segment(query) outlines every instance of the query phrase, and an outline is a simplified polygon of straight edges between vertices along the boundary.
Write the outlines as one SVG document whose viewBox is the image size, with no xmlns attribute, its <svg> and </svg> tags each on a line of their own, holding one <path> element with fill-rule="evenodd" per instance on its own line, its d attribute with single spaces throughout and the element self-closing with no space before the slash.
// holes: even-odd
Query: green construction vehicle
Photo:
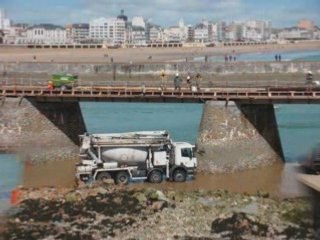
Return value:
<svg viewBox="0 0 320 240">
<path fill-rule="evenodd" d="M 70 74 L 53 74 L 49 83 L 51 83 L 53 88 L 58 88 L 62 90 L 72 89 L 72 88 L 76 86 L 77 82 L 78 76 Z"/>
</svg>

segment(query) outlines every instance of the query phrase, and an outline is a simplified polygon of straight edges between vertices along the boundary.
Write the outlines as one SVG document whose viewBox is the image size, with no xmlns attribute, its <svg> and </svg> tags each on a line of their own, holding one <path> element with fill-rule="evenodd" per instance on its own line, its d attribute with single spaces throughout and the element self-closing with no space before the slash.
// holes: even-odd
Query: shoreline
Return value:
<svg viewBox="0 0 320 240">
<path fill-rule="evenodd" d="M 227 54 L 257 53 L 293 51 L 310 51 L 320 49 L 320 41 L 314 41 L 310 42 L 304 42 L 284 44 L 248 46 L 231 46 L 209 47 L 193 47 L 171 48 L 146 48 L 100 49 L 32 49 L 24 48 L 0 47 L 0 57 L 2 62 L 54 62 L 58 63 L 60 62 L 91 63 L 95 62 L 100 63 L 146 63 L 169 62 L 175 62 L 179 59 L 192 59 L 198 57 L 202 57 L 206 56 L 210 57 L 215 56 L 221 56 Z M 34 55 L 37 58 L 34 60 Z"/>
</svg>

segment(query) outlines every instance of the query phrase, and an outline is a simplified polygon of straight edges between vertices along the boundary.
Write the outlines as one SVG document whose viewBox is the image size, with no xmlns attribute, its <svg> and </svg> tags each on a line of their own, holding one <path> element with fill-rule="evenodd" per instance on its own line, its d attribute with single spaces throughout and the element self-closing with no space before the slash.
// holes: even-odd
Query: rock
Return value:
<svg viewBox="0 0 320 240">
<path fill-rule="evenodd" d="M 102 187 L 97 187 L 96 192 L 97 192 L 101 194 L 103 194 L 103 195 L 108 193 L 108 190 Z"/>
<path fill-rule="evenodd" d="M 258 205 L 257 202 L 253 202 L 241 208 L 239 208 L 236 210 L 234 211 L 239 212 L 240 212 L 251 215 L 258 215 L 259 211 Z"/>
<path fill-rule="evenodd" d="M 157 200 L 165 201 L 166 202 L 170 202 L 170 200 L 166 197 L 162 191 L 158 190 L 157 189 L 156 193 L 158 197 L 157 196 Z"/>
<path fill-rule="evenodd" d="M 216 207 L 217 205 L 221 205 L 221 202 L 211 198 L 199 198 L 198 202 L 203 205 L 209 207 Z"/>
<path fill-rule="evenodd" d="M 143 204 L 147 202 L 147 197 L 145 196 L 146 195 L 140 192 L 137 193 L 133 196 L 138 200 L 140 204 Z"/>
<path fill-rule="evenodd" d="M 154 210 L 159 211 L 160 211 L 165 208 L 168 207 L 168 202 L 164 201 L 155 201 L 154 203 L 153 201 L 152 207 Z"/>
<path fill-rule="evenodd" d="M 69 192 L 71 193 L 67 193 L 67 195 L 65 197 L 65 201 L 68 202 L 73 202 L 77 201 L 77 197 L 78 198 L 76 193 L 74 192 Z"/>
</svg>

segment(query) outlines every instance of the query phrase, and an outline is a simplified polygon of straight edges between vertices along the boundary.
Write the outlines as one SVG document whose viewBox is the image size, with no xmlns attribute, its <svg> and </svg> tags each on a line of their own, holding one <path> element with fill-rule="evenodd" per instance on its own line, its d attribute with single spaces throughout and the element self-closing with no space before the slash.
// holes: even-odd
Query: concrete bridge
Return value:
<svg viewBox="0 0 320 240">
<path fill-rule="evenodd" d="M 185 88 L 180 91 L 175 91 L 172 87 L 163 90 L 159 87 L 115 87 L 83 86 L 70 90 L 63 91 L 59 90 L 49 90 L 44 87 L 34 86 L 12 86 L 0 86 L 0 115 L 2 116 L 0 121 L 1 143 L 0 149 L 5 150 L 17 149 L 24 152 L 36 148 L 39 153 L 48 151 L 72 153 L 76 156 L 78 152 L 77 144 L 79 144 L 78 135 L 86 131 L 86 126 L 83 119 L 79 102 L 84 101 L 128 102 L 197 103 L 205 103 L 199 131 L 199 146 L 206 145 L 206 138 L 214 139 L 214 145 L 216 166 L 221 170 L 239 165 L 239 160 L 241 164 L 240 170 L 249 166 L 258 166 L 265 165 L 284 158 L 273 105 L 275 103 L 290 104 L 294 103 L 315 104 L 320 103 L 320 88 L 305 87 L 277 88 L 204 88 L 196 92 Z M 46 159 L 51 154 L 45 154 Z M 258 161 L 254 156 L 260 156 Z M 245 161 L 251 161 L 246 166 Z"/>
<path fill-rule="evenodd" d="M 171 88 L 162 89 L 159 85 L 157 88 L 141 86 L 131 87 L 120 86 L 114 87 L 83 86 L 69 90 L 49 90 L 45 88 L 37 86 L 23 86 L 0 86 L 0 97 L 4 98 L 9 97 L 15 97 L 32 99 L 33 101 L 50 102 L 77 102 L 82 101 L 131 102 L 178 102 L 185 103 L 190 102 L 199 103 L 203 103 L 207 101 L 235 101 L 242 104 L 272 104 L 277 103 L 300 104 L 320 103 L 320 87 L 311 86 L 299 87 L 288 87 L 247 88 L 203 88 L 199 90 L 191 90 L 186 88 L 179 90 L 175 90 Z"/>
</svg>

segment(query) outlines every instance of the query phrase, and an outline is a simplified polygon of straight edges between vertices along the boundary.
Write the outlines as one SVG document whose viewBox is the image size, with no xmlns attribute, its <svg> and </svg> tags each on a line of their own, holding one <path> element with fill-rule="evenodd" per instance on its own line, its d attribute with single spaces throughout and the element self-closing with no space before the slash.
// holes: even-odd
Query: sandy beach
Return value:
<svg viewBox="0 0 320 240">
<path fill-rule="evenodd" d="M 151 62 L 169 62 L 186 61 L 186 57 L 189 61 L 193 61 L 194 58 L 208 56 L 223 56 L 226 54 L 235 54 L 261 52 L 276 52 L 280 53 L 286 51 L 296 51 L 320 49 L 320 41 L 306 41 L 294 43 L 262 45 L 251 46 L 205 47 L 204 48 L 198 47 L 168 48 L 145 48 L 111 49 L 31 49 L 20 47 L 0 47 L 0 62 L 28 62 L 32 61 L 41 62 L 80 62 L 101 63 L 106 62 L 110 63 L 112 60 L 117 63 L 122 62 L 126 63 L 130 62 L 134 63 Z"/>
</svg>

